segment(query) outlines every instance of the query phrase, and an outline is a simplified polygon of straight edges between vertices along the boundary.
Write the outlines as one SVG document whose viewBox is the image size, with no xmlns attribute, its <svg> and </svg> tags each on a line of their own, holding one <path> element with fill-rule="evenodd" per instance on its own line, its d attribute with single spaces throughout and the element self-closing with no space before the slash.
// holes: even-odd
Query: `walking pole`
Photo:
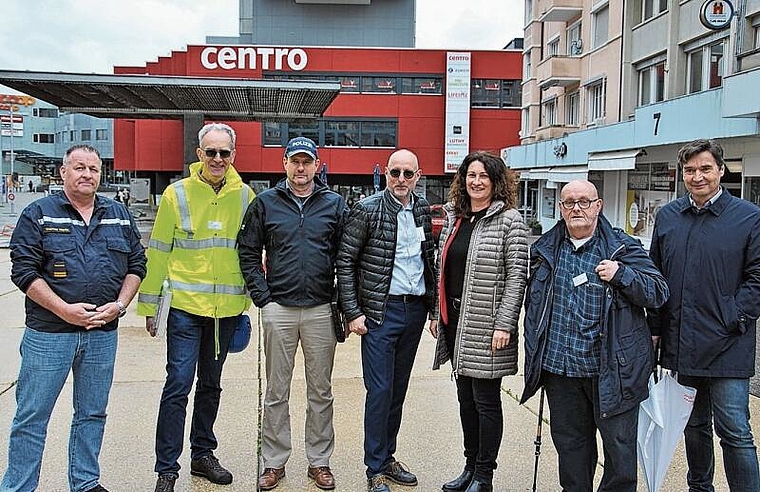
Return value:
<svg viewBox="0 0 760 492">
<path fill-rule="evenodd" d="M 539 459 L 541 453 L 542 433 L 544 402 L 545 391 L 543 385 L 540 392 L 540 397 L 536 437 L 534 442 L 535 446 L 535 461 L 534 468 L 532 492 L 536 492 L 537 488 L 537 478 Z"/>
</svg>

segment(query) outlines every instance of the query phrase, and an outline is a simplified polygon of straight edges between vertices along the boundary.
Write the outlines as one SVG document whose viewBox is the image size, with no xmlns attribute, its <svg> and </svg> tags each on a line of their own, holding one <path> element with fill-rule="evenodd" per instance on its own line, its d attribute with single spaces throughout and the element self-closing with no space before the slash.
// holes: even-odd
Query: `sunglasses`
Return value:
<svg viewBox="0 0 760 492">
<path fill-rule="evenodd" d="M 228 159 L 231 155 L 232 150 L 222 149 L 204 149 L 204 152 L 207 158 L 214 158 L 218 155 L 223 159 Z"/>
<path fill-rule="evenodd" d="M 404 170 L 403 175 L 405 179 L 411 179 L 416 175 L 417 171 L 408 170 Z M 390 176 L 394 178 L 399 178 L 401 175 L 402 171 L 399 169 L 390 169 L 389 172 Z"/>
</svg>

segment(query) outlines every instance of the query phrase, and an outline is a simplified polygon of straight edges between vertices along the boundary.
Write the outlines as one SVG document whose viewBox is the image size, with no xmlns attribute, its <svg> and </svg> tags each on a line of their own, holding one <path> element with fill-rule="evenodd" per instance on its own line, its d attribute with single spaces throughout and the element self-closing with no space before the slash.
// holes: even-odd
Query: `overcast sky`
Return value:
<svg viewBox="0 0 760 492">
<path fill-rule="evenodd" d="M 190 45 L 204 44 L 207 35 L 238 36 L 238 0 L 137 0 L 104 2 L 100 0 L 2 0 L 0 7 L 0 70 L 21 70 L 93 73 L 112 73 L 113 66 L 138 66 Z M 453 49 L 500 49 L 514 38 L 522 36 L 523 0 L 417 0 L 417 47 Z"/>
</svg>

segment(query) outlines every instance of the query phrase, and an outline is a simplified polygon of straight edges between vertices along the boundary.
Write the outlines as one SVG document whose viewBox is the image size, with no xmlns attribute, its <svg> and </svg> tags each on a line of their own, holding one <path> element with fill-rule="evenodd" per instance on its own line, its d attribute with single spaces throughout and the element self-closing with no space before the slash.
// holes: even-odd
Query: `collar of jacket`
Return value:
<svg viewBox="0 0 760 492">
<path fill-rule="evenodd" d="M 555 226 L 537 240 L 531 247 L 531 259 L 536 256 L 540 256 L 546 259 L 553 268 L 561 245 L 567 236 L 567 231 L 564 219 L 560 219 Z M 602 251 L 604 255 L 609 255 L 618 250 L 623 243 L 619 240 L 618 236 L 620 229 L 614 228 L 604 215 L 600 213 L 594 234 L 602 241 Z"/>
<path fill-rule="evenodd" d="M 488 210 L 483 218 L 489 217 L 501 212 L 505 209 L 505 203 L 500 200 L 494 200 L 489 206 Z M 452 202 L 448 202 L 443 205 L 443 209 L 450 215 L 454 216 L 454 208 Z"/>
<path fill-rule="evenodd" d="M 313 195 L 326 189 L 327 189 L 327 186 L 321 182 L 321 180 L 315 175 L 313 179 L 314 184 L 314 188 L 312 192 L 312 196 Z M 276 185 L 275 184 L 275 189 L 282 192 L 286 193 L 290 192 L 287 185 L 287 177 L 280 179 Z"/>
<path fill-rule="evenodd" d="M 714 216 L 719 216 L 727 206 L 732 197 L 725 187 L 721 187 L 723 191 L 716 201 L 712 203 L 709 207 L 703 210 L 711 212 Z M 689 196 L 688 194 L 678 199 L 676 207 L 679 212 L 684 213 L 693 209 Z"/>
<path fill-rule="evenodd" d="M 383 199 L 386 205 L 392 213 L 397 214 L 399 210 L 401 210 L 402 206 L 398 200 L 392 195 L 392 191 L 387 186 L 383 193 Z M 410 198 L 412 201 L 412 209 L 416 208 L 419 202 L 419 196 L 412 190 L 410 194 Z"/>
<path fill-rule="evenodd" d="M 230 189 L 234 185 L 242 185 L 242 179 L 232 164 L 230 164 L 225 173 L 225 178 L 226 182 L 220 191 L 221 194 L 225 190 Z M 190 178 L 202 183 L 207 186 L 212 186 L 201 180 L 198 174 L 201 170 L 203 163 L 199 161 L 189 165 Z"/>
</svg>

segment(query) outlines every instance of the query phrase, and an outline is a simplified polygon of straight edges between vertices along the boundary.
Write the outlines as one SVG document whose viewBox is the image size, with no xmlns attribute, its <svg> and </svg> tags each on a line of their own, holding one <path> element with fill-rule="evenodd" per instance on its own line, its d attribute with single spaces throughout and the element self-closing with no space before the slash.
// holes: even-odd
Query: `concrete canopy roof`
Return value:
<svg viewBox="0 0 760 492">
<path fill-rule="evenodd" d="M 329 81 L 292 81 L 172 76 L 84 74 L 53 72 L 7 71 L 0 70 L 0 83 L 54 105 L 63 111 L 81 113 L 103 118 L 181 119 L 188 114 L 202 115 L 209 119 L 232 121 L 290 121 L 302 119 L 313 119 L 321 116 L 340 91 L 340 83 Z"/>
</svg>

